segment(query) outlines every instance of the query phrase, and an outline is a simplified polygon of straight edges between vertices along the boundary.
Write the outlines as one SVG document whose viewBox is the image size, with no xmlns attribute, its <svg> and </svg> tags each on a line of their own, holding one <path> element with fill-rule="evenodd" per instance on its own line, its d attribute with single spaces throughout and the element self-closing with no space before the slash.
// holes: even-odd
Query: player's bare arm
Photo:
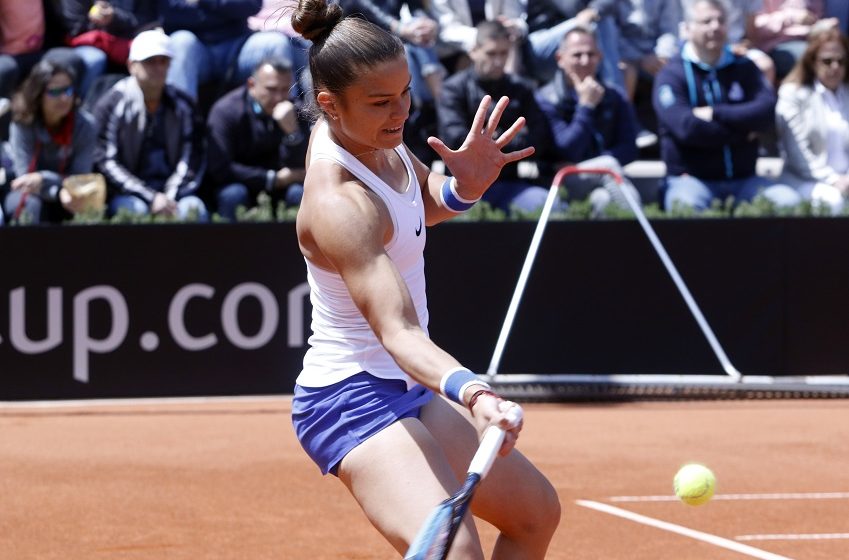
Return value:
<svg viewBox="0 0 849 560">
<path fill-rule="evenodd" d="M 383 246 L 392 236 L 392 223 L 381 200 L 356 181 L 339 182 L 339 173 L 346 173 L 334 165 L 321 161 L 314 163 L 310 183 L 306 187 L 302 209 L 303 215 L 299 215 L 299 237 L 306 256 L 315 264 L 341 274 L 354 301 L 382 343 L 400 366 L 419 382 L 438 391 L 441 377 L 446 370 L 459 366 L 458 362 L 431 342 L 421 328 L 407 287 Z"/>
<path fill-rule="evenodd" d="M 420 325 L 407 286 L 383 247 L 393 234 L 391 220 L 381 200 L 362 185 L 351 179 L 340 181 L 348 173 L 327 161 L 314 162 L 310 182 L 307 186 L 298 219 L 298 235 L 302 250 L 309 260 L 317 265 L 340 274 L 357 306 L 382 344 L 400 367 L 418 382 L 438 392 L 444 372 L 459 366 L 459 362 L 431 341 Z M 493 423 L 510 430 L 500 452 L 507 453 L 512 447 L 522 426 L 511 424 L 492 399 L 480 399 L 473 412 L 479 430 Z M 470 387 L 467 392 L 473 394 L 475 387 Z"/>
</svg>

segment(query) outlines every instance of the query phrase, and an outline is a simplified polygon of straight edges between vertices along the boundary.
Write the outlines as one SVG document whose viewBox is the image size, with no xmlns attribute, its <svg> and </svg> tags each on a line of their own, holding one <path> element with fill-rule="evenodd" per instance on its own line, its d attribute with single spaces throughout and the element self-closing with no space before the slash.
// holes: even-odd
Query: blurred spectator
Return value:
<svg viewBox="0 0 849 560">
<path fill-rule="evenodd" d="M 425 10 L 421 0 L 341 0 L 340 4 L 347 14 L 357 14 L 399 37 L 403 41 L 410 70 L 412 102 L 411 112 L 404 130 L 405 144 L 426 164 L 431 164 L 436 155 L 426 142 L 429 136 L 436 134 L 436 122 L 435 101 L 439 94 L 446 71 L 439 59 L 436 48 L 438 24 Z"/>
<path fill-rule="evenodd" d="M 752 200 L 760 191 L 779 207 L 799 202 L 799 196 L 793 189 L 756 175 L 758 148 L 757 132 L 771 128 L 774 124 L 776 96 L 751 60 L 733 53 L 727 43 L 725 4 L 719 0 L 697 0 L 687 14 L 686 29 L 689 39 L 683 46 L 680 53 L 661 69 L 655 80 L 654 105 L 658 118 L 661 141 L 661 156 L 667 167 L 667 188 L 665 205 L 668 210 L 678 204 L 702 210 L 710 206 L 713 199 L 723 200 L 733 196 L 736 202 Z"/>
<path fill-rule="evenodd" d="M 91 172 L 93 165 L 93 150 L 96 137 L 96 127 L 92 115 L 77 109 L 78 99 L 75 89 L 75 69 L 50 61 L 44 60 L 36 64 L 13 99 L 13 120 L 10 132 L 10 146 L 14 177 L 4 201 L 4 210 L 11 220 L 22 220 L 28 223 L 59 222 L 70 217 L 68 192 L 62 193 L 62 181 L 66 176 Z"/>
<path fill-rule="evenodd" d="M 525 66 L 524 73 L 540 83 L 548 82 L 554 77 L 558 70 L 555 57 L 565 33 L 577 25 L 587 27 L 594 30 L 597 44 L 602 54 L 601 73 L 605 81 L 624 87 L 623 75 L 619 67 L 619 35 L 617 18 L 627 2 L 617 2 L 613 0 L 527 0 L 528 37 L 524 44 L 523 61 Z"/>
<path fill-rule="evenodd" d="M 469 65 L 469 54 L 476 45 L 477 25 L 485 21 L 499 21 L 507 29 L 510 40 L 510 47 L 506 68 L 511 72 L 517 72 L 521 63 L 520 46 L 527 34 L 528 28 L 526 20 L 525 0 L 431 0 L 431 12 L 439 25 L 437 48 L 440 58 L 446 61 L 449 75 Z"/>
<path fill-rule="evenodd" d="M 806 48 L 806 38 L 813 28 L 823 15 L 823 0 L 763 0 L 763 9 L 756 14 L 753 25 L 752 42 L 757 48 L 767 53 L 772 59 L 775 65 L 775 82 L 780 83 L 793 67 Z M 832 23 L 837 26 L 837 20 L 833 19 Z"/>
<path fill-rule="evenodd" d="M 849 40 L 836 28 L 813 36 L 800 59 L 779 90 L 776 116 L 779 145 L 784 161 L 782 180 L 797 189 L 804 199 L 828 206 L 835 214 L 843 209 L 845 198 L 849 190 L 849 78 L 846 68 L 849 57 Z"/>
<path fill-rule="evenodd" d="M 174 55 L 168 77 L 168 83 L 177 87 L 198 100 L 199 86 L 211 83 L 216 83 L 221 90 L 214 92 L 216 96 L 245 81 L 259 62 L 266 57 L 275 56 L 292 61 L 292 45 L 288 36 L 276 31 L 253 32 L 248 28 L 247 19 L 262 9 L 262 0 L 229 0 L 225 2 L 201 2 L 197 0 L 160 0 L 160 15 L 166 32 L 170 34 L 173 42 Z"/>
<path fill-rule="evenodd" d="M 624 85 L 629 99 L 634 99 L 637 84 L 641 76 L 651 83 L 659 70 L 679 51 L 679 29 L 683 20 L 681 0 L 630 0 L 620 3 L 620 10 L 627 8 L 621 14 L 619 48 L 620 59 L 624 68 Z"/>
<path fill-rule="evenodd" d="M 835 18 L 838 20 L 840 29 L 842 30 L 844 34 L 849 34 L 849 3 L 845 0 L 824 0 L 825 4 L 824 14 L 830 18 Z"/>
<path fill-rule="evenodd" d="M 763 0 L 722 0 L 724 6 L 727 11 L 727 18 L 728 40 L 734 53 L 742 56 L 744 55 L 751 59 L 761 71 L 771 85 L 775 84 L 775 67 L 771 58 L 763 51 L 755 47 L 753 43 L 753 37 L 755 33 L 755 17 L 763 8 Z M 694 4 L 693 0 L 684 0 L 685 6 Z"/>
<path fill-rule="evenodd" d="M 529 146 L 536 146 L 538 159 L 542 156 L 551 144 L 548 125 L 534 98 L 532 85 L 518 76 L 506 72 L 505 68 L 511 47 L 510 30 L 498 21 L 485 21 L 477 25 L 477 39 L 470 53 L 472 66 L 448 78 L 445 83 L 437 105 L 440 137 L 448 147 L 457 150 L 463 144 L 470 128 L 481 99 L 486 95 L 492 96 L 494 102 L 504 96 L 510 97 L 510 101 L 501 118 L 502 123 L 511 123 L 523 116 L 526 120 L 526 125 L 504 149 L 508 151 L 519 150 Z M 482 198 L 493 206 L 509 212 L 513 206 L 524 211 L 533 211 L 542 208 L 549 190 L 519 176 L 519 164 L 515 163 L 504 166 L 499 177 Z M 504 131 L 500 129 L 494 134 L 497 138 Z"/>
<path fill-rule="evenodd" d="M 265 59 L 257 68 L 246 84 L 225 95 L 213 105 L 208 118 L 209 142 L 209 169 L 208 178 L 213 186 L 219 214 L 231 221 L 235 221 L 237 206 L 251 207 L 256 204 L 256 196 L 261 192 L 268 192 L 275 203 L 282 200 L 289 206 L 298 206 L 302 197 L 306 155 L 309 133 L 309 122 L 301 112 L 300 101 L 290 93 L 294 79 L 291 66 L 284 59 Z"/>
<path fill-rule="evenodd" d="M 48 45 L 46 34 L 45 4 L 39 1 L 0 0 L 0 98 L 10 98 L 13 91 L 32 68 L 43 56 L 53 61 L 66 66 L 73 66 L 78 78 L 84 69 L 81 62 L 72 49 L 62 48 L 52 48 L 45 54 L 45 49 Z"/>
<path fill-rule="evenodd" d="M 132 42 L 128 58 L 130 75 L 113 86 L 96 105 L 96 117 L 101 126 L 95 153 L 96 166 L 105 176 L 112 193 L 108 208 L 113 215 L 122 209 L 138 215 L 151 214 L 187 218 L 195 214 L 199 220 L 207 220 L 206 205 L 196 196 L 206 165 L 204 123 L 192 100 L 183 92 L 166 84 L 166 77 L 173 52 L 170 37 L 157 30 L 149 30 L 139 34 Z"/>
<path fill-rule="evenodd" d="M 72 46 L 85 65 L 85 73 L 81 85 L 81 96 L 85 96 L 96 79 L 110 67 L 125 70 L 131 40 L 138 32 L 156 21 L 156 0 L 61 0 L 61 19 L 67 35 L 65 39 L 68 45 Z"/>
<path fill-rule="evenodd" d="M 623 175 L 622 166 L 636 159 L 637 151 L 635 142 L 638 126 L 633 109 L 623 92 L 611 84 L 602 84 L 598 75 L 601 56 L 592 31 L 579 25 L 565 35 L 556 57 L 560 70 L 553 80 L 537 92 L 537 102 L 550 123 L 553 137 L 552 157 L 559 165 L 570 163 L 589 168 L 604 168 Z M 605 208 L 612 202 L 624 208 L 628 206 L 615 180 L 608 175 L 582 174 L 568 176 L 565 184 L 570 200 L 580 200 L 589 197 L 595 217 L 602 216 Z M 640 199 L 639 192 L 627 181 L 621 188 L 628 188 L 636 200 Z"/>
<path fill-rule="evenodd" d="M 278 0 L 262 0 L 262 7 L 259 12 L 248 18 L 248 28 L 253 31 L 269 31 L 278 32 L 286 35 L 291 43 L 291 63 L 295 78 L 295 87 L 304 103 L 312 99 L 312 85 L 308 65 L 308 51 L 311 43 L 303 38 L 291 28 L 291 10 L 287 10 L 287 4 Z"/>
<path fill-rule="evenodd" d="M 39 2 L 22 2 L 15 0 L 0 0 L 0 96 L 10 98 L 22 75 L 25 76 L 41 56 L 44 43 L 45 26 L 43 5 Z"/>
</svg>

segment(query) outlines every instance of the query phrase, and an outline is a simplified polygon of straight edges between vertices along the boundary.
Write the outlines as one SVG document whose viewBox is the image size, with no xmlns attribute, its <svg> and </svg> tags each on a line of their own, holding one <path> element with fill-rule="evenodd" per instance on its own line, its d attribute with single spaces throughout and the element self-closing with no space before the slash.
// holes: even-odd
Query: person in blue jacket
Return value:
<svg viewBox="0 0 849 560">
<path fill-rule="evenodd" d="M 556 167 L 565 164 L 576 164 L 581 167 L 614 171 L 621 177 L 623 172 L 622 166 L 635 160 L 638 154 L 636 143 L 638 124 L 634 110 L 623 91 L 613 84 L 602 80 L 599 71 L 602 55 L 593 31 L 588 27 L 576 26 L 565 34 L 556 55 L 558 71 L 553 80 L 536 91 L 536 99 L 551 128 L 553 146 L 547 153 Z M 610 175 L 582 173 L 568 176 L 564 182 L 570 201 L 589 199 L 594 217 L 602 217 L 607 206 L 612 203 L 624 208 L 629 207 L 620 189 L 628 189 L 635 200 L 640 201 L 640 194 L 628 180 L 620 186 Z"/>
<path fill-rule="evenodd" d="M 734 55 L 727 44 L 726 5 L 720 0 L 698 0 L 687 7 L 685 16 L 688 39 L 680 51 L 656 76 L 652 101 L 658 118 L 661 156 L 667 167 L 666 210 L 679 205 L 701 210 L 708 208 L 714 199 L 725 200 L 732 196 L 735 202 L 750 201 L 760 193 L 779 207 L 795 205 L 801 200 L 793 188 L 755 174 L 759 150 L 758 133 L 768 131 L 774 124 L 776 95 L 759 70 L 747 57 Z"/>
</svg>

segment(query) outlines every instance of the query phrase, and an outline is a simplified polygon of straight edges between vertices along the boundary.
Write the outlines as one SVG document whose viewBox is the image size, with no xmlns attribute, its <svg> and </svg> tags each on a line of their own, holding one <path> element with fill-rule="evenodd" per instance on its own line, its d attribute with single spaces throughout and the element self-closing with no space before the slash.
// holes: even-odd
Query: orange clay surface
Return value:
<svg viewBox="0 0 849 560">
<path fill-rule="evenodd" d="M 241 401 L 175 402 L 34 407 L 0 403 L 0 560 L 211 559 L 386 559 L 398 557 L 366 520 L 338 479 L 322 476 L 297 444 L 290 421 L 288 397 Z M 646 402 L 642 403 L 578 405 L 526 404 L 526 424 L 518 447 L 554 481 L 563 507 L 563 518 L 547 557 L 553 559 L 727 560 L 752 558 L 810 560 L 846 560 L 849 552 L 849 401 L 799 401 Z M 717 497 L 704 507 L 690 507 L 670 499 L 673 474 L 688 460 L 708 464 L 718 477 Z M 698 532 L 720 542 L 752 547 L 742 552 L 579 504 L 598 503 Z M 486 545 L 491 547 L 495 531 L 486 525 L 481 530 Z"/>
</svg>

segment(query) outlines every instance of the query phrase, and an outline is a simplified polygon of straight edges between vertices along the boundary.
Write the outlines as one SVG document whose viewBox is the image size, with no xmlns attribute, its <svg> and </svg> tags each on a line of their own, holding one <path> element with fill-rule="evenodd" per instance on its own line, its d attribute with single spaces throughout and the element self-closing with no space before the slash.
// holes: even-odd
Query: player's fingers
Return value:
<svg viewBox="0 0 849 560">
<path fill-rule="evenodd" d="M 525 117 L 519 117 L 513 124 L 496 139 L 496 143 L 500 150 L 505 148 L 512 140 L 521 129 L 525 126 L 526 122 Z"/>
<path fill-rule="evenodd" d="M 501 447 L 498 452 L 499 456 L 503 457 L 509 454 L 515 446 L 519 437 L 507 431 Z"/>
<path fill-rule="evenodd" d="M 492 97 L 486 94 L 482 99 L 477 110 L 472 123 L 471 129 L 469 134 L 479 134 L 484 130 L 484 126 L 486 115 L 491 104 Z"/>
<path fill-rule="evenodd" d="M 445 160 L 446 157 L 450 156 L 452 150 L 440 139 L 431 135 L 427 140 L 428 145 L 440 156 L 440 159 Z"/>
<path fill-rule="evenodd" d="M 505 164 L 520 160 L 530 156 L 535 152 L 535 148 L 532 146 L 519 150 L 503 154 L 505 158 L 504 163 Z"/>
<path fill-rule="evenodd" d="M 498 101 L 488 121 L 486 132 L 487 137 L 492 138 L 496 131 L 501 118 L 509 103 L 509 98 L 502 96 Z"/>
<path fill-rule="evenodd" d="M 498 402 L 498 409 L 503 415 L 498 426 L 504 429 L 519 432 L 523 425 L 523 409 L 517 403 L 507 400 Z"/>
</svg>

